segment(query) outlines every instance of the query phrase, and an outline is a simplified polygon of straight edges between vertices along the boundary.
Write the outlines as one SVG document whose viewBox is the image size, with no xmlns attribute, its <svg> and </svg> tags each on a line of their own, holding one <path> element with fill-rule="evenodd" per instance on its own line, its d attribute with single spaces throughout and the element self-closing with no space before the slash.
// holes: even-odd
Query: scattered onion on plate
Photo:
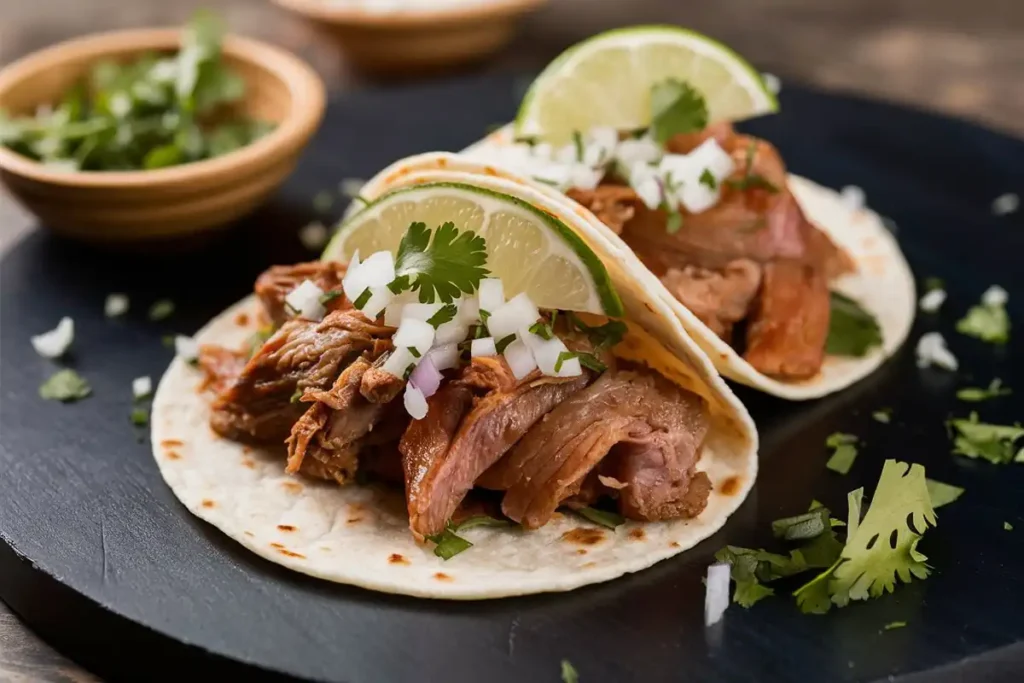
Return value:
<svg viewBox="0 0 1024 683">
<path fill-rule="evenodd" d="M 729 564 L 723 563 L 717 563 L 709 566 L 706 581 L 705 620 L 705 625 L 709 627 L 720 621 L 729 604 L 730 573 L 731 569 Z"/>
</svg>

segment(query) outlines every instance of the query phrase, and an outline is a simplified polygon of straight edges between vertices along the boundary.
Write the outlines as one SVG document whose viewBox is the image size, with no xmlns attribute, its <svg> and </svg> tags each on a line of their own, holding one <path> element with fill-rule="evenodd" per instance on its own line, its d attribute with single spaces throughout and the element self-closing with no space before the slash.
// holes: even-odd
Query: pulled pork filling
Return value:
<svg viewBox="0 0 1024 683">
<path fill-rule="evenodd" d="M 849 257 L 807 219 L 787 185 L 786 168 L 777 150 L 768 142 L 736 133 L 729 124 L 714 124 L 701 133 L 674 136 L 665 146 L 670 153 L 686 154 L 711 137 L 734 159 L 735 172 L 722 184 L 719 202 L 702 212 L 690 213 L 680 206 L 681 226 L 671 233 L 667 211 L 649 209 L 631 188 L 607 180 L 593 190 L 570 189 L 567 195 L 588 208 L 629 244 L 640 259 L 660 278 L 672 294 L 722 339 L 734 346 L 755 369 L 770 376 L 792 380 L 811 377 L 821 369 L 830 316 L 828 281 L 854 268 Z M 736 336 L 737 322 L 746 321 L 746 337 Z M 759 182 L 748 182 L 753 175 Z"/>
<path fill-rule="evenodd" d="M 536 369 L 518 379 L 502 355 L 474 357 L 445 372 L 443 385 L 427 399 L 427 416 L 412 420 L 398 397 L 407 382 L 382 369 L 392 352 L 395 328 L 368 319 L 340 295 L 322 321 L 281 317 L 289 287 L 318 274 L 326 278 L 345 271 L 339 264 L 302 264 L 270 268 L 256 283 L 265 313 L 281 327 L 246 361 L 246 353 L 213 346 L 201 347 L 200 364 L 207 376 L 207 386 L 216 392 L 211 423 L 217 433 L 234 440 L 287 445 L 286 471 L 347 484 L 362 470 L 384 481 L 404 485 L 411 531 L 419 540 L 442 532 L 475 486 L 503 492 L 503 512 L 530 529 L 544 525 L 559 506 L 578 507 L 611 498 L 625 517 L 641 521 L 695 516 L 703 510 L 711 489 L 706 475 L 695 470 L 708 427 L 707 403 L 648 369 L 620 363 L 562 316 L 553 330 L 571 352 L 591 354 L 603 371 L 588 369 L 573 377 L 555 377 Z"/>
</svg>

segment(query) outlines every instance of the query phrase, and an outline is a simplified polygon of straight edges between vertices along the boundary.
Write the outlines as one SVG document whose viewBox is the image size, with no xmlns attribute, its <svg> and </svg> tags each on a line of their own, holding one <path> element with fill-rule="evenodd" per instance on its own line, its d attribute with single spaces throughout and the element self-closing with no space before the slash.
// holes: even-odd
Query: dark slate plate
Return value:
<svg viewBox="0 0 1024 683">
<path fill-rule="evenodd" d="M 833 187 L 857 183 L 878 211 L 894 220 L 916 275 L 944 277 L 950 296 L 942 315 L 917 321 L 911 343 L 875 375 L 839 395 L 809 404 L 790 404 L 741 390 L 763 433 L 762 475 L 750 498 L 721 533 L 691 551 L 637 575 L 567 594 L 473 603 L 436 602 L 381 595 L 305 578 L 258 559 L 186 513 L 160 479 L 143 432 L 129 424 L 130 380 L 142 374 L 160 375 L 171 356 L 160 337 L 175 331 L 189 332 L 246 292 L 255 274 L 267 264 L 304 258 L 294 230 L 311 218 L 311 197 L 345 177 L 364 177 L 408 152 L 460 148 L 514 112 L 518 79 L 490 77 L 338 97 L 297 172 L 271 205 L 201 252 L 168 251 L 158 256 L 110 255 L 34 233 L 4 258 L 0 284 L 0 341 L 3 349 L 0 414 L 0 595 L 34 628 L 83 664 L 105 675 L 130 680 L 176 679 L 199 672 L 253 678 L 290 676 L 344 682 L 557 680 L 561 658 L 572 660 L 584 681 L 865 681 L 926 671 L 903 680 L 1021 680 L 1024 633 L 1019 586 L 1024 577 L 1023 466 L 998 467 L 952 457 L 942 420 L 971 408 L 954 400 L 956 387 L 997 377 L 1024 391 L 1024 362 L 1003 350 L 954 334 L 953 322 L 993 282 L 1011 291 L 1011 317 L 1024 321 L 1023 216 L 994 217 L 989 203 L 1002 192 L 1024 190 L 1024 144 L 962 122 L 875 103 L 789 88 L 782 94 L 783 114 L 748 126 L 779 145 L 792 169 Z M 931 477 L 967 487 L 961 500 L 945 509 L 921 546 L 936 569 L 930 580 L 900 587 L 894 595 L 816 617 L 800 615 L 788 598 L 766 601 L 747 611 L 733 607 L 721 628 L 704 632 L 702 574 L 714 551 L 725 544 L 769 544 L 768 521 L 805 510 L 812 497 L 844 512 L 846 491 L 874 484 L 886 457 L 925 463 Z M 42 402 L 35 391 L 54 366 L 32 353 L 28 335 L 51 328 L 61 315 L 73 316 L 78 326 L 73 365 L 92 382 L 95 396 L 72 406 Z M 943 331 L 964 367 L 959 375 L 914 367 L 913 341 L 930 328 Z M 825 471 L 824 437 L 837 429 L 858 434 L 867 443 L 850 476 Z M 103 297 L 114 290 L 130 293 L 134 309 L 124 321 L 103 320 Z M 976 405 L 990 422 L 1021 419 L 1017 398 Z M 160 296 L 172 296 L 179 310 L 158 325 L 145 320 L 144 308 Z M 875 423 L 869 413 L 886 406 L 896 409 L 892 425 Z M 893 620 L 909 623 L 902 630 L 882 631 Z"/>
</svg>

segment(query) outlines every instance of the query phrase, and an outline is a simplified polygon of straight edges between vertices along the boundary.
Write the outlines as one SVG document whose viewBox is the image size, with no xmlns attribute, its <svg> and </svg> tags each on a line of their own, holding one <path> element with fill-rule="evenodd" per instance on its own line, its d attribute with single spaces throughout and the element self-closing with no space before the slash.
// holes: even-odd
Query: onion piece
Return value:
<svg viewBox="0 0 1024 683">
<path fill-rule="evenodd" d="M 942 289 L 932 289 L 923 295 L 919 302 L 920 309 L 925 312 L 930 313 L 937 312 L 947 298 L 947 293 Z"/>
<path fill-rule="evenodd" d="M 434 345 L 442 345 L 452 343 L 457 343 L 465 340 L 469 335 L 469 326 L 457 318 L 442 324 L 436 329 L 434 341 Z"/>
<path fill-rule="evenodd" d="M 721 620 L 729 604 L 730 571 L 731 572 L 730 564 L 720 563 L 709 565 L 706 582 L 705 621 L 705 626 L 711 626 Z"/>
<path fill-rule="evenodd" d="M 619 162 L 627 167 L 631 167 L 638 162 L 649 163 L 657 161 L 662 156 L 662 149 L 654 140 L 647 137 L 636 139 L 628 139 L 619 142 L 616 148 L 615 157 Z"/>
<path fill-rule="evenodd" d="M 938 332 L 930 332 L 921 336 L 916 348 L 917 366 L 923 368 L 934 365 L 953 371 L 957 370 L 959 366 L 956 358 L 949 349 L 943 336 Z"/>
<path fill-rule="evenodd" d="M 394 347 L 403 347 L 415 349 L 422 356 L 429 351 L 434 342 L 435 330 L 428 322 L 407 317 L 402 320 L 393 338 Z"/>
<path fill-rule="evenodd" d="M 382 365 L 382 370 L 396 377 L 404 379 L 407 375 L 410 368 L 416 366 L 417 360 L 408 348 L 400 347 L 396 347 Z"/>
<path fill-rule="evenodd" d="M 174 337 L 174 347 L 177 356 L 189 363 L 195 362 L 198 358 L 199 352 L 199 345 L 197 341 L 191 337 L 180 335 Z"/>
<path fill-rule="evenodd" d="M 524 328 L 528 328 L 540 318 L 540 314 L 537 308 L 525 293 L 521 293 L 493 311 L 487 321 L 488 330 L 493 337 L 501 339 Z"/>
<path fill-rule="evenodd" d="M 132 380 L 132 393 L 134 399 L 141 399 L 149 396 L 152 392 L 152 381 L 150 376 L 141 376 Z"/>
<path fill-rule="evenodd" d="M 285 296 L 285 303 L 293 309 L 299 316 L 311 320 L 322 320 L 326 311 L 319 299 L 324 295 L 324 291 L 310 280 L 306 279 Z M 353 302 L 355 299 L 350 298 Z"/>
<path fill-rule="evenodd" d="M 522 340 L 517 339 L 509 344 L 504 351 L 504 357 L 516 379 L 521 380 L 532 372 L 537 368 L 537 364 L 531 351 Z"/>
<path fill-rule="evenodd" d="M 625 489 L 630 485 L 626 482 L 623 482 L 613 477 L 598 474 L 598 479 L 602 485 L 612 489 L 619 490 Z"/>
<path fill-rule="evenodd" d="M 443 306 L 439 303 L 430 304 L 424 303 L 406 303 L 402 311 L 402 318 L 420 320 L 425 322 L 435 315 Z"/>
<path fill-rule="evenodd" d="M 472 340 L 470 350 L 471 357 L 491 357 L 497 355 L 495 339 L 492 337 L 486 337 Z"/>
<path fill-rule="evenodd" d="M 460 359 L 460 354 L 457 343 L 449 343 L 436 346 L 428 352 L 425 358 L 431 360 L 435 368 L 440 371 L 452 368 L 458 367 Z"/>
<path fill-rule="evenodd" d="M 480 304 L 479 299 L 475 296 L 460 299 L 458 303 L 459 309 L 457 319 L 466 325 L 472 325 L 480 322 Z"/>
<path fill-rule="evenodd" d="M 440 372 L 435 366 L 428 354 L 417 366 L 410 376 L 409 382 L 421 391 L 424 397 L 429 397 L 435 393 L 440 386 L 443 377 Z"/>
<path fill-rule="evenodd" d="M 62 356 L 70 346 L 74 338 L 74 322 L 70 317 L 64 316 L 53 330 L 31 337 L 31 343 L 37 353 L 42 357 L 53 359 Z"/>
<path fill-rule="evenodd" d="M 371 295 L 369 299 L 365 302 L 360 310 L 371 320 L 376 320 L 381 313 L 386 309 L 394 297 L 394 294 L 386 286 L 370 288 Z"/>
<path fill-rule="evenodd" d="M 577 358 L 564 360 L 560 366 L 558 360 L 568 350 L 564 343 L 557 337 L 547 340 L 522 328 L 518 333 L 519 337 L 531 351 L 540 370 L 547 376 L 577 376 L 583 372 Z M 574 373 L 568 374 L 573 368 L 566 369 L 572 359 L 576 361 Z M 554 369 L 559 365 L 559 370 Z"/>
<path fill-rule="evenodd" d="M 692 151 L 688 156 L 700 170 L 697 176 L 697 181 L 705 169 L 715 178 L 716 182 L 720 182 L 726 179 L 735 169 L 735 163 L 733 159 L 719 144 L 714 138 L 709 138 Z"/>
<path fill-rule="evenodd" d="M 117 317 L 126 313 L 129 308 L 129 299 L 127 295 L 119 293 L 112 293 L 107 296 L 104 307 L 104 312 L 106 317 Z"/>
<path fill-rule="evenodd" d="M 404 395 L 404 406 L 411 417 L 416 420 L 422 419 L 427 416 L 428 408 L 426 398 L 420 389 L 409 383 L 406 387 Z"/>
<path fill-rule="evenodd" d="M 492 314 L 505 303 L 505 298 L 502 280 L 495 278 L 486 278 L 481 281 L 478 290 L 478 310 L 482 310 Z"/>
<path fill-rule="evenodd" d="M 360 264 L 359 269 L 366 286 L 371 287 L 384 287 L 396 279 L 394 257 L 390 251 L 382 250 L 372 254 Z"/>
<path fill-rule="evenodd" d="M 1002 287 L 997 285 L 993 285 L 984 292 L 981 298 L 982 304 L 989 307 L 997 307 L 1004 306 L 1008 301 L 1008 292 Z"/>
</svg>

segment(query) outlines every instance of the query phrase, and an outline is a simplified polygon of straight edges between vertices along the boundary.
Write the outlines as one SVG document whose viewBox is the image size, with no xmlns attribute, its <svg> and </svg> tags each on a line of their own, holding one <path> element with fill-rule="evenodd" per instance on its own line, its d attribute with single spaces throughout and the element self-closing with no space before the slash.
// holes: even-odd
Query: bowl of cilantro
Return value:
<svg viewBox="0 0 1024 683">
<path fill-rule="evenodd" d="M 315 29 L 338 47 L 352 65 L 361 70 L 375 75 L 400 76 L 429 72 L 481 60 L 506 46 L 514 37 L 518 21 L 526 14 L 544 4 L 547 0 L 271 0 L 276 4 L 305 18 Z"/>
<path fill-rule="evenodd" d="M 278 48 L 240 37 L 225 36 L 217 18 L 201 12 L 183 29 L 143 29 L 100 34 L 66 42 L 25 57 L 0 71 L 0 178 L 11 194 L 39 218 L 42 224 L 66 235 L 96 242 L 164 241 L 228 225 L 261 204 L 289 174 L 322 118 L 326 98 L 323 83 L 307 64 Z"/>
</svg>

